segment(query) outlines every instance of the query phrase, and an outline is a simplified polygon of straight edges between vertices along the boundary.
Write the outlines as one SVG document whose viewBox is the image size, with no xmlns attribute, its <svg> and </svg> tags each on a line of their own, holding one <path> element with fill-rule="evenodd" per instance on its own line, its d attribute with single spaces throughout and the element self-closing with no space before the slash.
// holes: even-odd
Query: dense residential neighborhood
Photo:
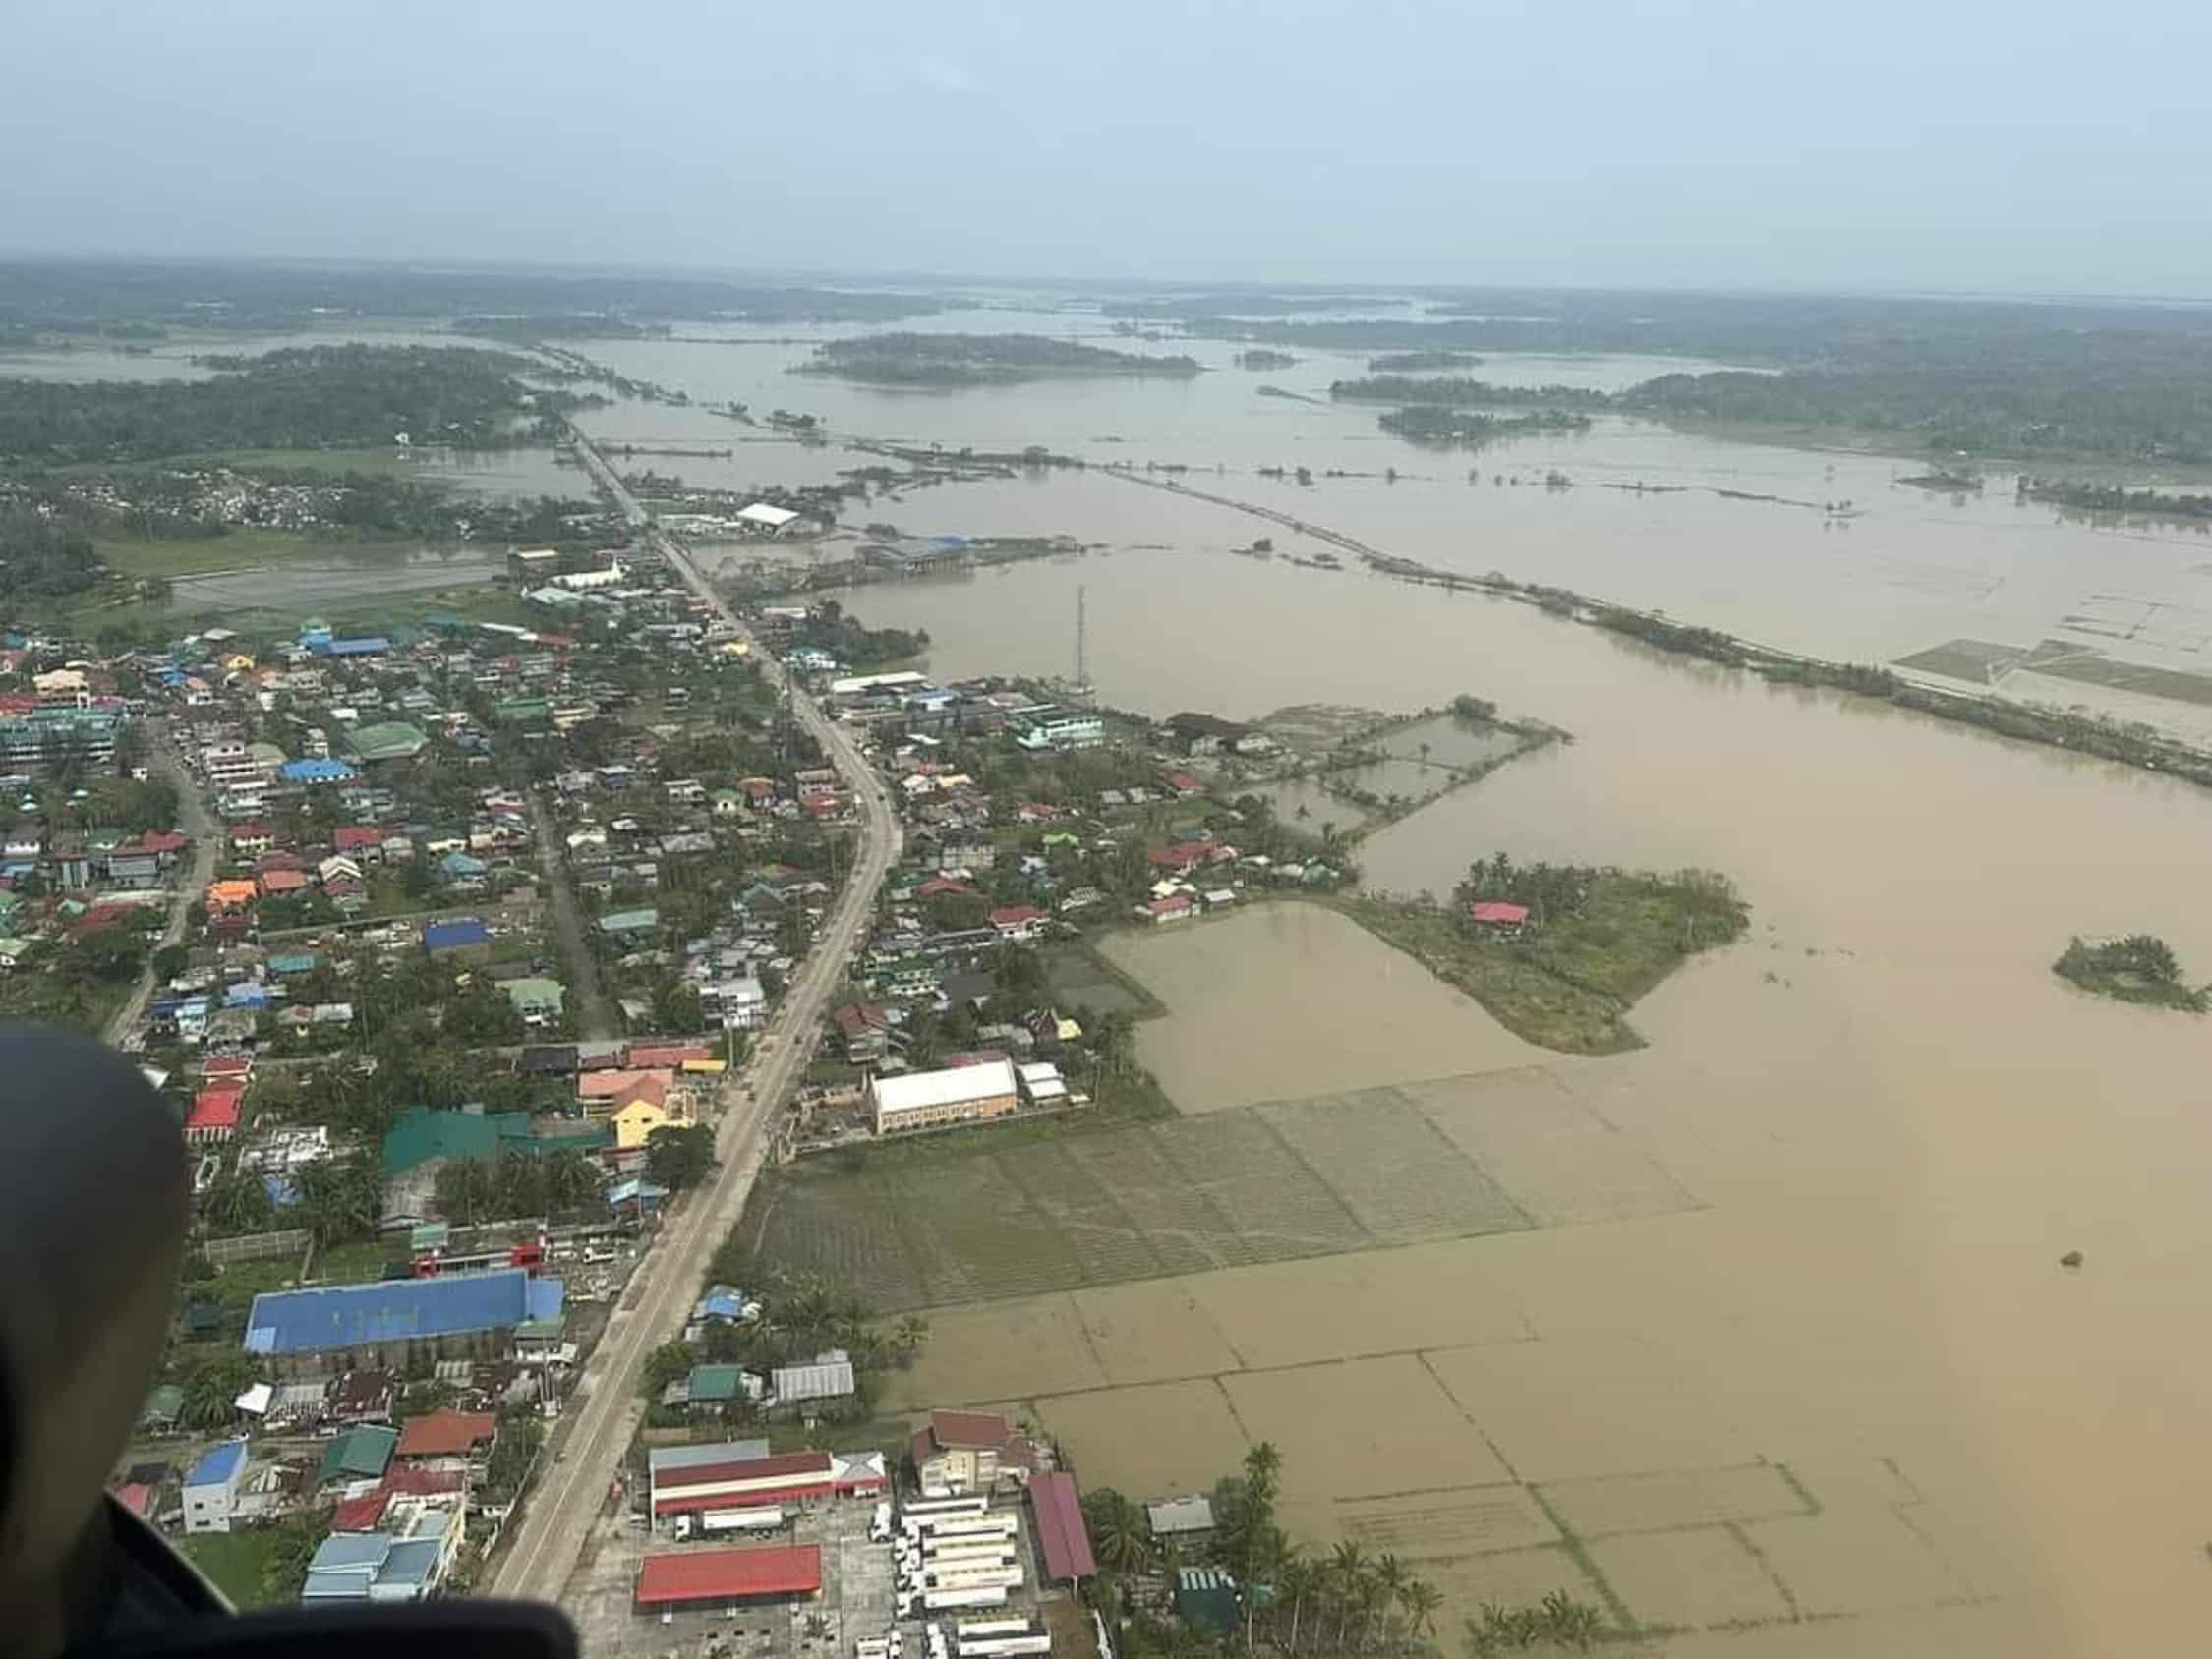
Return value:
<svg viewBox="0 0 2212 1659">
<path fill-rule="evenodd" d="M 911 668 L 856 673 L 822 642 L 868 642 L 832 601 L 719 610 L 648 545 L 586 556 L 517 550 L 508 577 L 543 627 L 441 614 L 367 627 L 213 628 L 120 653 L 24 630 L 0 648 L 0 998 L 14 1013 L 89 1026 L 131 1052 L 176 1115 L 190 1159 L 196 1236 L 165 1363 L 117 1494 L 210 1557 L 250 1544 L 267 1595 L 317 1601 L 413 1599 L 468 1587 L 487 1567 L 625 1286 L 670 1215 L 718 1167 L 718 1126 L 734 1102 L 765 1111 L 773 1161 L 1051 1114 L 1165 1110 L 1134 1057 L 1130 1011 L 1085 1001 L 1106 971 L 1085 934 L 1209 914 L 1264 890 L 1335 884 L 1349 867 L 1227 789 L 1270 747 L 1265 736 L 1192 715 L 1159 727 L 1026 681 L 939 682 Z M 731 1238 L 682 1331 L 649 1356 L 642 1385 L 655 1451 L 635 1463 L 648 1527 L 684 1513 L 669 1440 L 719 1450 L 707 1520 L 764 1492 L 786 1506 L 912 1489 L 940 1497 L 1049 1476 L 1054 1453 L 1007 1418 L 945 1411 L 878 1439 L 880 1381 L 929 1341 L 926 1320 L 886 1322 Z M 824 937 L 832 902 L 851 873 L 862 800 L 790 706 L 801 690 L 854 742 L 904 849 L 854 936 Z M 835 953 L 840 982 L 817 1028 L 778 1029 L 785 993 L 818 945 Z M 787 1098 L 754 1101 L 749 1058 L 780 1041 L 799 1064 Z M 803 1471 L 781 1451 L 792 1433 L 831 1447 Z M 714 1443 L 743 1424 L 769 1439 Z"/>
</svg>

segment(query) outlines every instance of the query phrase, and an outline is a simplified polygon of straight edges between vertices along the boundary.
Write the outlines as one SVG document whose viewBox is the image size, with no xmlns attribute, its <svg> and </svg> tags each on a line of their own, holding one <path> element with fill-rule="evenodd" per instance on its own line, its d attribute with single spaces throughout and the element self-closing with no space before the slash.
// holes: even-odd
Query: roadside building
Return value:
<svg viewBox="0 0 2212 1659">
<path fill-rule="evenodd" d="M 679 1609 L 789 1603 L 813 1599 L 821 1589 L 820 1546 L 809 1544 L 673 1552 L 646 1557 L 639 1567 L 633 1601 L 639 1613 L 659 1613 Z"/>
<path fill-rule="evenodd" d="M 688 1512 L 808 1503 L 834 1496 L 835 1468 L 830 1452 L 804 1451 L 773 1456 L 763 1455 L 670 1465 L 657 1462 L 649 1465 L 651 1514 L 656 1521 Z M 767 1442 L 749 1443 L 765 1450 Z"/>
<path fill-rule="evenodd" d="M 1019 1104 L 1013 1064 L 1003 1058 L 987 1063 L 869 1079 L 868 1098 L 875 1132 L 881 1135 L 989 1119 L 1014 1112 Z"/>
<path fill-rule="evenodd" d="M 185 1530 L 189 1534 L 230 1531 L 248 1462 L 248 1442 L 242 1438 L 218 1445 L 200 1459 L 186 1474 L 183 1489 Z"/>
<path fill-rule="evenodd" d="M 394 1365 L 404 1370 L 410 1360 L 468 1357 L 503 1358 L 518 1327 L 561 1318 L 565 1287 L 558 1278 L 534 1278 L 523 1268 L 410 1281 L 382 1282 L 260 1293 L 253 1301 L 243 1345 L 246 1351 L 263 1358 L 277 1375 L 299 1375 L 312 1368 L 328 1369 L 341 1358 L 362 1365 Z"/>
<path fill-rule="evenodd" d="M 497 1433 L 497 1416 L 491 1412 L 466 1412 L 446 1407 L 408 1419 L 400 1432 L 393 1456 L 408 1460 L 471 1458 L 491 1446 Z"/>
<path fill-rule="evenodd" d="M 910 1449 L 923 1492 L 930 1496 L 990 1491 L 1007 1482 L 1026 1483 L 1035 1459 L 1028 1439 L 997 1413 L 933 1410 L 926 1425 L 915 1433 Z"/>
</svg>

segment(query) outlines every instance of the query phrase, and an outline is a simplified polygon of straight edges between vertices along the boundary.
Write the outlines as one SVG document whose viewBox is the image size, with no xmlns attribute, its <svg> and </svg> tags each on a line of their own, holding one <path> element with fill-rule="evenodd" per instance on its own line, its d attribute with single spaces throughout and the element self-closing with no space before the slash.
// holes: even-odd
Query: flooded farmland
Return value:
<svg viewBox="0 0 2212 1659">
<path fill-rule="evenodd" d="M 1297 700 L 1412 708 L 1469 691 L 1576 733 L 1376 833 L 1360 850 L 1371 886 L 1442 892 L 1478 854 L 1715 868 L 1733 876 L 1754 908 L 1749 941 L 1687 968 L 1632 1013 L 1647 1050 L 1602 1059 L 1550 1058 L 1393 1085 L 1386 1111 L 1416 1110 L 1534 1226 L 1211 1270 L 1166 1281 L 1212 1328 L 1192 1339 L 1189 1308 L 1126 1327 L 1142 1384 L 992 1367 L 991 1398 L 1029 1401 L 1092 1481 L 1202 1489 L 1263 1426 L 1283 1442 L 1300 1530 L 1413 1549 L 1458 1609 L 1547 1578 L 1602 1600 L 1676 1652 L 2077 1653 L 2155 1633 L 2207 1611 L 2199 1487 L 2212 1403 L 2193 1311 L 2212 1289 L 2212 1126 L 2203 1110 L 2204 1026 L 2078 997 L 2047 969 L 2067 934 L 2155 929 L 2194 964 L 2212 960 L 2212 916 L 2197 899 L 2212 843 L 2212 799 L 2183 785 L 1834 695 L 1779 689 L 1492 601 L 1157 550 L 872 592 L 855 603 L 871 623 L 928 627 L 939 672 L 1056 671 L 1062 643 L 1038 625 L 1086 587 L 1092 677 L 1115 706 L 1251 716 Z M 1368 1042 L 1349 970 L 1340 1019 L 1284 995 L 1276 1021 L 1236 1001 L 1282 985 L 1284 942 L 1245 918 L 1114 947 L 1174 1010 L 1139 1039 L 1166 1077 L 1331 1070 Z M 914 1402 L 960 1399 L 960 1358 L 947 1342 L 906 1382 Z M 1009 1307 L 964 1310 L 960 1348 L 983 1344 Z M 1559 1141 L 1570 1122 L 1601 1124 L 1612 1142 Z M 1310 1379 L 1240 1383 L 1247 1371 L 1310 1370 Z M 1370 1437 L 1368 1460 L 1335 1448 L 1347 1433 Z M 1079 1317 L 1089 1289 L 1051 1291 Z"/>
</svg>

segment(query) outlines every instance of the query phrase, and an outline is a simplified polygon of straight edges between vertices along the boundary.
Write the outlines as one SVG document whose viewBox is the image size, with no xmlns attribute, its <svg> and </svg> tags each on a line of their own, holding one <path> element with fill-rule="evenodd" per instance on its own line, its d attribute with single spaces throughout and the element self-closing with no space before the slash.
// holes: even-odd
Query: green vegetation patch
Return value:
<svg viewBox="0 0 2212 1659">
<path fill-rule="evenodd" d="M 1156 356 L 1113 350 L 1032 335 L 929 334 L 899 332 L 833 340 L 818 347 L 813 358 L 792 372 L 883 383 L 955 386 L 1012 382 L 1052 377 L 1099 375 L 1189 377 L 1203 372 L 1196 360 L 1186 355 Z"/>
<path fill-rule="evenodd" d="M 2057 974 L 2083 989 L 2117 1000 L 2202 1013 L 2212 1004 L 2212 991 L 2185 983 L 2178 957 L 2164 941 L 2154 936 L 2137 934 L 2093 944 L 2075 936 L 2052 967 Z"/>
<path fill-rule="evenodd" d="M 269 1590 L 270 1567 L 285 1536 L 279 1527 L 241 1528 L 227 1533 L 203 1533 L 184 1538 L 181 1547 L 191 1563 L 241 1610 L 272 1604 L 274 1599 Z"/>
<path fill-rule="evenodd" d="M 1672 875 L 1546 865 L 1515 867 L 1502 855 L 1473 867 L 1449 907 L 1355 896 L 1333 900 L 1343 912 L 1475 999 L 1507 1028 L 1532 1043 L 1567 1053 L 1605 1054 L 1643 1046 L 1625 1018 L 1629 1008 L 1691 955 L 1734 941 L 1748 926 L 1747 910 L 1723 877 L 1692 870 Z M 1519 931 L 1480 928 L 1469 919 L 1469 906 L 1481 899 L 1525 905 L 1531 918 Z"/>
</svg>

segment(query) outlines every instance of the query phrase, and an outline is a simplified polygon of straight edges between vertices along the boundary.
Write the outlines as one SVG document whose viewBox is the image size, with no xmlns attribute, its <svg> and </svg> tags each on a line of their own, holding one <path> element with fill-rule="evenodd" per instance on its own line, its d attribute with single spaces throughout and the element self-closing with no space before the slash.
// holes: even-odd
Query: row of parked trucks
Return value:
<svg viewBox="0 0 2212 1659">
<path fill-rule="evenodd" d="M 916 1500 L 902 1506 L 894 1522 L 889 1505 L 879 1506 L 870 1537 L 894 1549 L 898 1617 L 909 1619 L 931 1614 L 1006 1607 L 1012 1592 L 1026 1583 L 1018 1546 L 1019 1516 L 1014 1511 L 993 1511 L 986 1496 Z M 1012 1655 L 1042 1652 L 1044 1648 L 1017 1647 L 958 1654 L 957 1659 L 1006 1659 Z M 1004 1633 L 1009 1640 L 1032 1635 L 1023 1620 L 1021 1632 Z M 954 1654 L 933 1652 L 928 1659 L 956 1659 Z"/>
</svg>

